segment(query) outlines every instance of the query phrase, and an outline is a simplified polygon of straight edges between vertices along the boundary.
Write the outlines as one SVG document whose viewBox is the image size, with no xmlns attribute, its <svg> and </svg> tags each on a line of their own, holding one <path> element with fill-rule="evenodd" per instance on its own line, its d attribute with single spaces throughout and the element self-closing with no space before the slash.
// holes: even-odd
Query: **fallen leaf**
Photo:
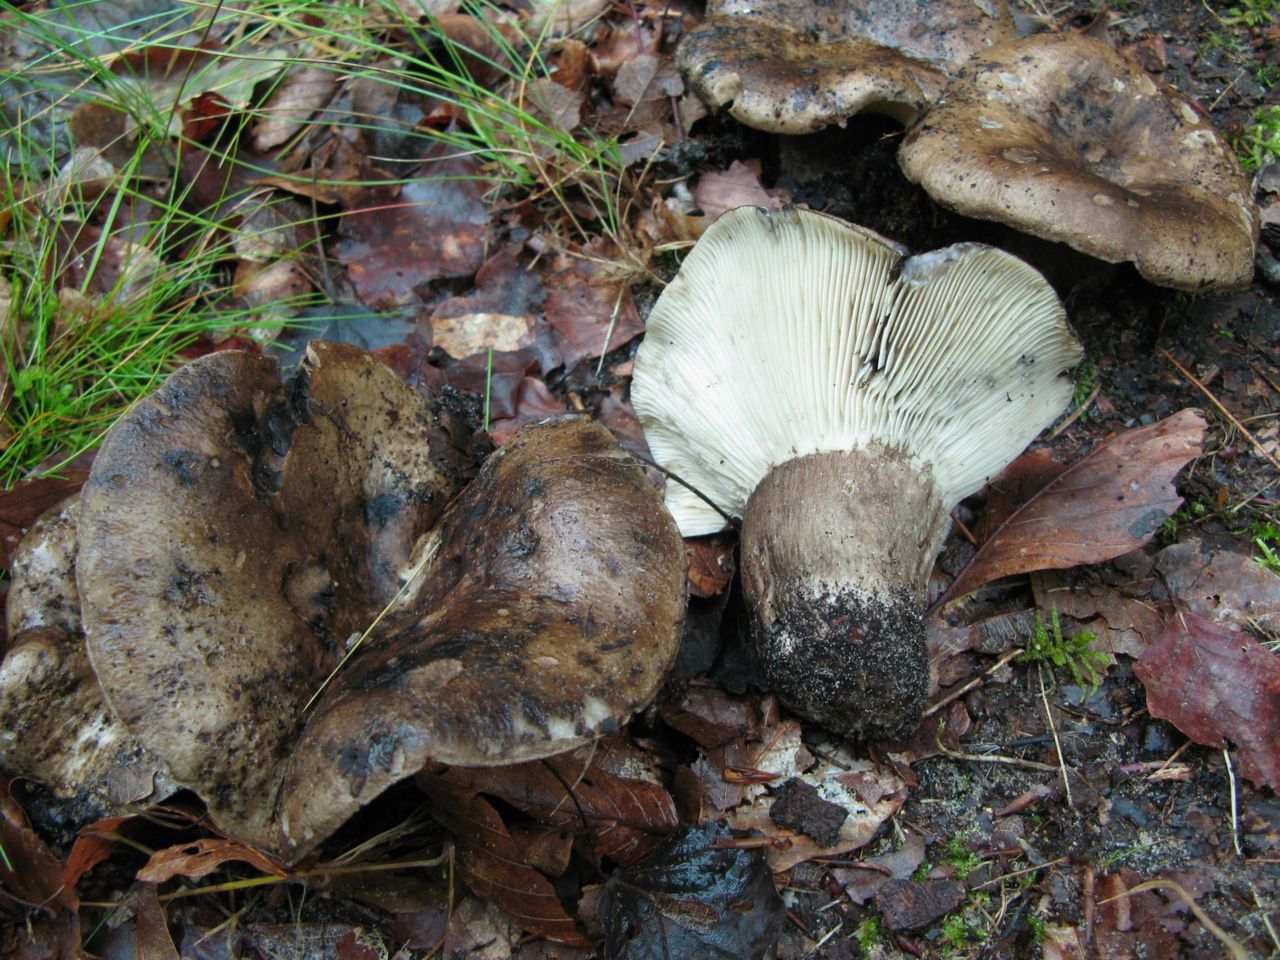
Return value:
<svg viewBox="0 0 1280 960">
<path fill-rule="evenodd" d="M 1150 540 L 1182 501 L 1172 483 L 1179 470 L 1202 450 L 1206 424 L 1197 412 L 1186 409 L 1158 423 L 1126 432 L 1108 441 L 1058 476 L 1012 515 L 979 550 L 939 600 L 939 606 L 994 579 L 1044 569 L 1061 569 L 1108 560 L 1133 550 Z"/>
<path fill-rule="evenodd" d="M 694 201 L 709 223 L 727 211 L 743 205 L 754 205 L 768 208 L 784 206 L 791 199 L 786 191 L 766 191 L 760 181 L 760 165 L 758 161 L 745 162 L 734 160 L 728 169 L 723 171 L 712 171 L 702 174 L 693 190 Z"/>
<path fill-rule="evenodd" d="M 179 960 L 179 954 L 168 928 L 167 920 L 154 883 L 143 883 L 138 892 L 136 903 L 136 960 Z"/>
<path fill-rule="evenodd" d="M 1167 720 L 1195 742 L 1221 748 L 1229 738 L 1239 748 L 1242 774 L 1256 785 L 1280 790 L 1280 741 L 1275 736 L 1280 727 L 1280 659 L 1248 635 L 1188 611 L 1180 611 L 1171 618 L 1163 634 L 1134 665 L 1134 671 L 1146 688 L 1148 709 L 1152 716 Z"/>
<path fill-rule="evenodd" d="M 1253 557 L 1239 551 L 1216 548 L 1194 538 L 1166 548 L 1157 555 L 1156 566 L 1172 594 L 1192 611 L 1217 622 L 1226 623 L 1242 628 L 1252 624 L 1271 630 L 1280 630 L 1280 576 L 1262 567 Z"/>
<path fill-rule="evenodd" d="M 640 859 L 657 847 L 679 824 L 673 798 L 660 783 L 612 774 L 594 760 L 585 765 L 577 753 L 498 769 L 450 769 L 442 778 L 470 792 L 480 792 L 498 798 L 550 826 L 585 834 L 594 853 L 625 866 Z"/>
<path fill-rule="evenodd" d="M 544 297 L 539 276 L 519 263 L 519 245 L 509 245 L 488 259 L 475 275 L 475 291 L 466 296 L 449 298 L 435 308 L 429 320 L 433 342 L 457 360 L 492 349 L 503 352 L 513 352 L 532 343 L 535 321 L 532 313 Z"/>
<path fill-rule="evenodd" d="M 156 851 L 137 873 L 137 879 L 146 883 L 158 884 L 177 876 L 196 878 L 206 876 L 228 861 L 246 862 L 263 873 L 283 877 L 289 876 L 281 863 L 255 849 L 235 840 L 220 838 L 202 838 L 189 843 L 180 844 Z"/>
<path fill-rule="evenodd" d="M 423 772 L 415 780 L 433 801 L 432 814 L 453 835 L 457 845 L 459 872 L 467 886 L 479 897 L 493 902 L 509 914 L 523 929 L 555 941 L 586 946 L 587 942 L 557 896 L 551 883 L 524 860 L 522 851 L 492 805 L 465 785 L 454 782 L 445 776 Z"/>
<path fill-rule="evenodd" d="M 832 868 L 832 875 L 855 905 L 862 905 L 874 895 L 878 889 L 891 879 L 907 880 L 925 860 L 925 842 L 919 833 L 906 832 L 902 843 L 897 850 L 881 856 L 870 858 L 853 868 Z"/>
<path fill-rule="evenodd" d="M 102 819 L 81 829 L 62 870 L 62 882 L 69 889 L 74 889 L 84 875 L 109 856 L 117 840 L 119 828 L 126 822 L 133 819 L 133 814 Z"/>
<path fill-rule="evenodd" d="M 433 148 L 432 154 L 396 192 L 383 186 L 365 187 L 346 201 L 347 208 L 339 224 L 343 237 L 338 246 L 338 256 L 346 268 L 361 301 L 371 308 L 387 310 L 415 302 L 424 286 L 438 279 L 471 276 L 482 264 L 490 233 L 489 210 L 482 197 L 486 186 L 477 161 Z"/>
<path fill-rule="evenodd" d="M 525 376 L 519 382 L 514 395 L 515 415 L 511 418 L 491 421 L 489 433 L 494 443 L 499 446 L 512 436 L 522 425 L 567 412 L 565 404 L 550 392 L 543 381 L 535 377 Z"/>
<path fill-rule="evenodd" d="M 337 87 L 338 74 L 332 69 L 307 63 L 298 63 L 293 65 L 259 110 L 257 119 L 251 127 L 252 142 L 255 150 L 263 152 L 282 144 L 303 126 L 313 113 L 329 101 Z"/>
<path fill-rule="evenodd" d="M 80 904 L 74 890 L 63 883 L 61 865 L 58 859 L 32 828 L 22 808 L 12 796 L 8 779 L 0 774 L 0 849 L 5 853 L 0 859 L 0 904 L 13 903 L 29 910 L 42 908 L 52 915 L 65 911 L 74 915 Z"/>
<path fill-rule="evenodd" d="M 547 296 L 544 306 L 545 318 L 561 339 L 566 371 L 584 360 L 616 350 L 644 331 L 629 288 L 621 284 L 597 258 L 609 255 L 607 249 L 590 249 L 581 256 L 557 255 L 545 280 Z"/>
<path fill-rule="evenodd" d="M 1061 475 L 1068 465 L 1057 461 L 1049 448 L 1039 448 L 1024 452 L 988 484 L 985 507 L 973 531 L 978 543 L 984 543 L 1023 505 Z"/>
<path fill-rule="evenodd" d="M 685 540 L 689 566 L 688 575 L 691 595 L 704 598 L 714 596 L 726 588 L 732 579 L 735 571 L 733 546 L 717 536 L 710 539 Z"/>
<path fill-rule="evenodd" d="M 1106 653 L 1137 658 L 1160 636 L 1164 629 L 1165 615 L 1150 598 L 1155 580 L 1150 578 L 1119 586 L 1097 582 L 1074 571 L 1046 571 L 1039 580 L 1032 579 L 1038 609 L 1047 610 L 1056 608 L 1060 614 L 1086 624 L 1084 628 L 1095 635 L 1094 648 Z"/>
<path fill-rule="evenodd" d="M 758 960 L 773 946 L 785 915 L 785 907 L 773 884 L 772 876 L 759 849 L 718 848 L 715 841 L 731 839 L 731 833 L 723 824 L 709 823 L 673 837 L 648 860 L 610 876 L 600 895 L 599 914 L 605 933 L 604 955 L 617 960 L 668 960 L 672 958 L 699 958 L 703 960 Z"/>
<path fill-rule="evenodd" d="M 651 53 L 642 53 L 626 62 L 618 69 L 613 85 L 615 100 L 625 104 L 637 104 L 647 101 L 658 100 L 681 95 L 684 91 L 684 85 L 679 70 L 670 58 L 664 58 Z"/>
</svg>

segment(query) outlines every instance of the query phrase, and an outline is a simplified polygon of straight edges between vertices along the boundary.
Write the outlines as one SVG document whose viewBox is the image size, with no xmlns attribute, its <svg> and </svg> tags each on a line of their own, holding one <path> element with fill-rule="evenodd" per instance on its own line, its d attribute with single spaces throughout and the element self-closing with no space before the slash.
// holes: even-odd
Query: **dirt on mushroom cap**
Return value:
<svg viewBox="0 0 1280 960">
<path fill-rule="evenodd" d="M 1000 44 L 971 59 L 904 141 L 898 156 L 904 172 L 940 203 L 968 216 L 1004 222 L 1037 236 L 1063 242 L 1107 262 L 1134 261 L 1139 272 L 1151 282 L 1186 290 L 1228 289 L 1249 282 L 1260 227 L 1247 180 L 1226 142 L 1185 96 L 1147 74 L 1107 44 L 1076 34 L 1037 36 Z"/>
<path fill-rule="evenodd" d="M 655 696 L 677 651 L 684 611 L 684 546 L 673 521 L 641 469 L 603 427 L 584 420 L 553 420 L 525 427 L 496 453 L 440 521 L 436 551 L 424 574 L 420 622 L 375 642 L 338 678 L 311 720 L 289 764 L 283 818 L 289 842 L 301 851 L 390 784 L 434 760 L 456 765 L 502 765 L 554 755 L 611 732 Z"/>
</svg>

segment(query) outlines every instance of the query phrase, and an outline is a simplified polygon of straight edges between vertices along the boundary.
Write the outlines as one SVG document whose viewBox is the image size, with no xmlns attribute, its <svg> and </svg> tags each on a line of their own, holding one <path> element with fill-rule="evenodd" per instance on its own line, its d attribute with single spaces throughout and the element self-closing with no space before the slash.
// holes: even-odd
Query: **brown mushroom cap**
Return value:
<svg viewBox="0 0 1280 960">
<path fill-rule="evenodd" d="M 684 547 L 674 522 L 639 466 L 602 426 L 578 419 L 560 419 L 526 426 L 493 455 L 440 521 L 419 600 L 421 620 L 395 634 L 376 638 L 339 674 L 312 717 L 288 766 L 282 819 L 292 854 L 299 855 L 386 787 L 432 760 L 467 766 L 505 765 L 558 754 L 613 731 L 655 696 L 677 651 L 684 610 Z"/>
<path fill-rule="evenodd" d="M 317 342 L 290 383 L 281 384 L 275 362 L 239 353 L 217 353 L 184 367 L 111 429 L 82 493 L 76 577 L 89 656 L 111 709 L 140 743 L 170 764 L 176 782 L 198 791 L 221 826 L 238 838 L 297 859 L 361 806 L 430 760 L 475 764 L 513 763 L 561 752 L 611 732 L 653 697 L 676 653 L 684 609 L 684 546 L 672 519 L 640 468 L 603 427 L 572 419 L 527 427 L 487 462 L 475 482 L 444 511 L 463 476 L 457 453 L 432 405 L 371 356 L 348 346 Z M 358 635 L 365 639 L 347 664 L 342 656 Z"/>
<path fill-rule="evenodd" d="M 795 134 L 811 132 L 864 111 L 884 114 L 909 124 L 943 89 L 947 76 L 976 51 L 1015 35 L 1012 19 L 1003 1 L 944 0 L 926 5 L 910 0 L 883 3 L 857 2 L 833 5 L 804 0 L 726 0 L 708 5 L 708 19 L 684 37 L 677 58 L 697 94 L 714 107 L 728 104 L 731 115 L 748 126 L 776 133 Z"/>
<path fill-rule="evenodd" d="M 163 764 L 144 750 L 108 711 L 85 651 L 75 579 L 77 495 L 51 508 L 32 525 L 14 553 L 6 612 L 10 646 L 0 666 L 0 761 L 7 773 L 29 777 L 47 785 L 55 795 L 81 805 L 84 818 L 95 818 L 120 805 L 172 790 Z"/>
<path fill-rule="evenodd" d="M 809 133 L 864 111 L 885 114 L 907 124 L 945 84 L 945 76 L 922 63 L 866 40 L 847 40 L 831 43 L 812 40 L 793 30 L 751 17 L 712 17 L 681 40 L 677 59 L 697 94 L 712 107 L 728 104 L 730 115 L 747 126 L 775 133 L 792 134 Z"/>
<path fill-rule="evenodd" d="M 1259 227 L 1247 180 L 1227 143 L 1184 95 L 1151 77 L 1107 44 L 1076 34 L 1035 36 L 999 44 L 970 60 L 904 142 L 898 155 L 904 172 L 943 205 L 971 217 L 1000 221 L 1041 238 L 1060 241 L 1108 262 L 1134 261 L 1140 274 L 1154 283 L 1186 290 L 1224 289 L 1246 284 L 1251 277 Z"/>
<path fill-rule="evenodd" d="M 249 842 L 274 846 L 273 804 L 305 702 L 342 652 L 344 642 L 397 594 L 412 549 L 462 482 L 459 463 L 431 404 L 370 355 L 349 346 L 313 342 L 295 380 L 282 386 L 275 361 L 232 352 L 210 355 L 180 369 L 109 432 L 82 493 L 77 577 L 89 657 L 111 709 L 144 745 L 168 763 L 176 780 L 200 793 L 221 825 Z"/>
</svg>

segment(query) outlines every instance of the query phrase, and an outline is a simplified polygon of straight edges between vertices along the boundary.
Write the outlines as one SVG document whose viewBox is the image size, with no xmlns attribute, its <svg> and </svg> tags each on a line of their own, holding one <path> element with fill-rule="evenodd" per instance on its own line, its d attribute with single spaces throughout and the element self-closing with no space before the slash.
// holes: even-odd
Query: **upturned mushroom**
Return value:
<svg viewBox="0 0 1280 960">
<path fill-rule="evenodd" d="M 910 123 L 944 88 L 948 76 L 977 50 L 1015 35 L 1012 19 L 1003 1 L 944 0 L 924 6 L 911 0 L 882 3 L 857 2 L 837 5 L 799 0 L 711 0 L 706 21 L 685 35 L 676 55 L 695 92 L 711 106 L 726 106 L 733 117 L 747 126 L 782 134 L 806 134 L 863 112 L 882 113 L 902 123 Z"/>
<path fill-rule="evenodd" d="M 464 492 L 466 434 L 450 435 L 450 421 L 433 398 L 420 395 L 370 355 L 347 346 L 313 342 L 295 378 L 282 384 L 275 361 L 234 352 L 214 354 L 185 366 L 112 428 L 97 457 L 75 517 L 75 582 L 88 657 L 114 723 L 204 799 L 214 820 L 232 835 L 296 861 L 391 784 L 432 761 L 499 765 L 562 752 L 615 729 L 654 696 L 676 652 L 684 608 L 684 551 L 675 525 L 642 471 L 601 426 L 567 419 L 527 427 L 487 461 Z M 21 711 L 23 691 L 6 691 Z"/>
<path fill-rule="evenodd" d="M 635 364 L 631 399 L 656 460 L 680 479 L 667 485 L 666 501 L 685 536 L 722 530 L 726 515 L 741 519 L 741 579 L 766 680 L 792 710 L 847 735 L 893 737 L 908 733 L 920 719 L 928 684 L 923 608 L 927 578 L 949 525 L 950 509 L 1014 458 L 1067 404 L 1073 389 L 1064 372 L 1082 356 L 1049 283 L 1025 263 L 995 248 L 967 243 L 909 258 L 902 248 L 870 231 L 815 212 L 740 207 L 710 226 L 654 307 Z"/>
<path fill-rule="evenodd" d="M 1247 283 L 1252 275 L 1260 224 L 1248 182 L 1235 156 L 1210 122 L 1179 91 L 1153 78 L 1109 45 L 1078 34 L 1039 35 L 1001 43 L 971 58 L 905 139 L 898 155 L 903 172 L 941 204 L 966 216 L 1002 222 L 1043 239 L 1059 241 L 1107 262 L 1133 261 L 1139 273 L 1154 284 L 1195 291 L 1230 289 Z"/>
</svg>

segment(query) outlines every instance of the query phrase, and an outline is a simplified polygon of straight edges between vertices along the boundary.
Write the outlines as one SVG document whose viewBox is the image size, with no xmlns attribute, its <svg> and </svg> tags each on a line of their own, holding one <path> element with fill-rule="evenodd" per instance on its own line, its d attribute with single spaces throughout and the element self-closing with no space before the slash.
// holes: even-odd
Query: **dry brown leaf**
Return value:
<svg viewBox="0 0 1280 960">
<path fill-rule="evenodd" d="M 260 109 L 260 117 L 250 129 L 254 150 L 264 152 L 282 144 L 303 126 L 313 113 L 328 102 L 337 86 L 337 75 L 332 69 L 301 62 L 293 66 Z"/>
<path fill-rule="evenodd" d="M 467 787 L 444 776 L 423 772 L 416 777 L 417 783 L 433 799 L 432 814 L 454 836 L 458 851 L 458 862 L 462 879 L 476 895 L 493 902 L 505 911 L 524 929 L 554 941 L 586 946 L 587 942 L 557 896 L 551 883 L 525 861 L 522 851 L 492 805 Z"/>
<path fill-rule="evenodd" d="M 238 841 L 222 838 L 202 838 L 189 843 L 176 845 L 156 851 L 137 874 L 137 879 L 146 883 L 158 884 L 177 876 L 196 878 L 206 876 L 228 861 L 245 862 L 264 873 L 282 877 L 289 875 L 283 865 L 274 859 Z"/>
<path fill-rule="evenodd" d="M 1184 410 L 1158 423 L 1116 436 L 1062 473 L 1013 514 L 980 549 L 939 600 L 939 605 L 998 578 L 1045 569 L 1061 569 L 1113 559 L 1148 542 L 1181 502 L 1172 482 L 1179 470 L 1202 450 L 1206 423 L 1196 411 Z"/>
</svg>

